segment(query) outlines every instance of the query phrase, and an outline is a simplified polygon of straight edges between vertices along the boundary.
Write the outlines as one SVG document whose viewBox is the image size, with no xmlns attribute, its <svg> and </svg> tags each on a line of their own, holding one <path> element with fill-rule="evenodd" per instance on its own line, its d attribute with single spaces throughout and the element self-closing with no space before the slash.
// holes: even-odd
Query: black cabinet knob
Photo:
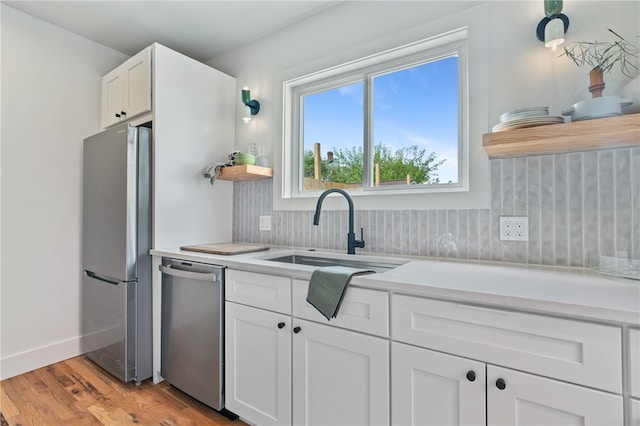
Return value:
<svg viewBox="0 0 640 426">
<path fill-rule="evenodd" d="M 283 322 L 281 322 L 277 324 L 277 326 L 280 330 L 281 329 L 285 327 L 285 323 Z"/>
<path fill-rule="evenodd" d="M 470 381 L 472 382 L 475 381 L 476 377 L 476 375 L 474 371 L 473 370 L 469 370 L 466 374 L 466 378 Z"/>
<path fill-rule="evenodd" d="M 296 327 L 295 326 L 293 330 L 295 334 L 299 333 L 301 331 L 301 327 L 297 326 Z"/>
<path fill-rule="evenodd" d="M 496 387 L 501 390 L 504 390 L 506 387 L 506 382 L 501 378 L 500 378 L 496 380 Z"/>
<path fill-rule="evenodd" d="M 126 112 L 122 111 L 121 110 L 121 115 L 126 116 Z"/>
<path fill-rule="evenodd" d="M 115 116 L 116 118 L 120 118 L 122 116 L 120 114 L 116 113 Z"/>
</svg>

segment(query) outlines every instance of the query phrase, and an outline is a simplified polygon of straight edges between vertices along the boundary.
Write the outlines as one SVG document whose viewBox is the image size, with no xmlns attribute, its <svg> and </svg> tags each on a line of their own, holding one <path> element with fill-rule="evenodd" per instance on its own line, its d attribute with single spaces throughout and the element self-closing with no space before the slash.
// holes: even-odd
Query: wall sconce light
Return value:
<svg viewBox="0 0 640 426">
<path fill-rule="evenodd" d="M 260 103 L 256 100 L 251 100 L 250 91 L 247 87 L 243 87 L 242 92 L 243 111 L 242 118 L 245 123 L 248 123 L 251 119 L 251 115 L 257 115 L 260 109 Z"/>
<path fill-rule="evenodd" d="M 537 39 L 545 43 L 545 47 L 551 48 L 552 51 L 556 51 L 557 47 L 563 43 L 565 39 L 564 36 L 569 26 L 569 18 L 565 15 L 561 13 L 563 5 L 563 0 L 544 0 L 545 17 L 539 23 L 536 30 Z"/>
</svg>

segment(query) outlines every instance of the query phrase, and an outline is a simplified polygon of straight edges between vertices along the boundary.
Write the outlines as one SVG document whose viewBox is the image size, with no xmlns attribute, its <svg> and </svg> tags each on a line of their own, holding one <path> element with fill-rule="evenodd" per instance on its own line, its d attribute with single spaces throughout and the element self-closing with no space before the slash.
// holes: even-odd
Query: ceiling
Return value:
<svg viewBox="0 0 640 426">
<path fill-rule="evenodd" d="M 132 56 L 155 41 L 200 61 L 205 62 L 223 52 L 249 44 L 267 35 L 294 24 L 307 17 L 341 3 L 341 1 L 318 1 L 312 0 L 280 1 L 258 0 L 251 1 L 239 0 L 224 1 L 218 0 L 198 1 L 11 1 L 1 0 L 4 4 L 58 26 L 127 55 Z"/>
</svg>

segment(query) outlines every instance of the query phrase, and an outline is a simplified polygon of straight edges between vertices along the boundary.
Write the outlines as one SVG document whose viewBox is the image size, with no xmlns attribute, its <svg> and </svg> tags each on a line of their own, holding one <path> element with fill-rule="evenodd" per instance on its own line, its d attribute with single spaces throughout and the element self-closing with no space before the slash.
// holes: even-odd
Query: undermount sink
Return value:
<svg viewBox="0 0 640 426">
<path fill-rule="evenodd" d="M 341 266 L 362 269 L 370 269 L 380 273 L 393 269 L 405 263 L 404 261 L 396 263 L 379 261 L 371 259 L 350 259 L 339 257 L 328 257 L 300 254 L 288 254 L 270 258 L 263 258 L 263 260 L 285 263 L 292 264 L 314 266 Z"/>
</svg>

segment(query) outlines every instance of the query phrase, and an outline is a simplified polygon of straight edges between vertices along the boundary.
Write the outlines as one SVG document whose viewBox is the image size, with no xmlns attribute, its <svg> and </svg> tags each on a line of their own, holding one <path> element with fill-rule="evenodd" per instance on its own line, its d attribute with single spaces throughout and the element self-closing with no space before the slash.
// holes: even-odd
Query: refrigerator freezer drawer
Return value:
<svg viewBox="0 0 640 426">
<path fill-rule="evenodd" d="M 82 351 L 94 362 L 121 380 L 127 382 L 136 378 L 135 359 L 135 346 L 136 282 L 113 282 L 93 276 L 89 271 L 84 273 L 82 287 L 82 329 L 83 333 L 82 344 Z"/>
<path fill-rule="evenodd" d="M 162 272 L 161 335 L 161 374 L 165 380 L 184 392 L 215 409 L 220 410 L 224 407 L 223 346 L 223 310 L 224 296 L 223 269 L 219 267 L 191 262 L 163 259 Z"/>
</svg>

